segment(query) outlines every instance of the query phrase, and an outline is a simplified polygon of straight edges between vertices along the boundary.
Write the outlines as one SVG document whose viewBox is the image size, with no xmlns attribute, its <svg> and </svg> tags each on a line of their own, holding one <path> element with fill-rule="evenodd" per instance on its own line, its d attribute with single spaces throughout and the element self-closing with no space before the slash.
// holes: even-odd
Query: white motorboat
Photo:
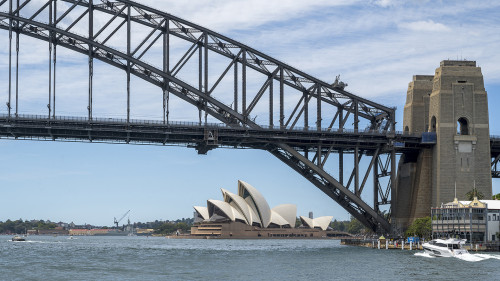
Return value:
<svg viewBox="0 0 500 281">
<path fill-rule="evenodd" d="M 452 238 L 448 239 L 435 239 L 428 242 L 421 244 L 425 252 L 432 256 L 443 257 L 453 257 L 459 255 L 468 254 L 468 251 L 462 247 L 465 243 L 467 239 L 459 239 Z"/>
</svg>

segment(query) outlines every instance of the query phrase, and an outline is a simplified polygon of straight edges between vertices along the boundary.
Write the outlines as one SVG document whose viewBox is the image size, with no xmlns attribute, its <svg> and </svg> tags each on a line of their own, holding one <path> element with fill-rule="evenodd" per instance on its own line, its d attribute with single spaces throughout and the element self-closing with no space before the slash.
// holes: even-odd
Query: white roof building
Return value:
<svg viewBox="0 0 500 281">
<path fill-rule="evenodd" d="M 246 182 L 238 181 L 238 194 L 232 193 L 225 189 L 221 189 L 224 201 L 216 200 L 207 200 L 207 207 L 194 206 L 196 213 L 195 222 L 213 222 L 224 221 L 239 222 L 264 228 L 271 227 L 285 227 L 294 228 L 296 222 L 297 206 L 292 204 L 285 204 L 279 205 L 271 209 L 262 194 L 255 188 Z M 328 227 L 333 217 L 322 217 L 313 220 L 311 223 L 304 223 L 311 228 L 318 227 L 324 230 Z"/>
</svg>

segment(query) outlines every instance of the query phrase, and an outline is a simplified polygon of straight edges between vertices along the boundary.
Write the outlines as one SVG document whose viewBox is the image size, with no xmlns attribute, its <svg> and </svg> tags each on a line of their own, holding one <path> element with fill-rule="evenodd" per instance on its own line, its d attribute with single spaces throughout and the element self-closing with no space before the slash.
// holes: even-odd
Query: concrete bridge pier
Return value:
<svg viewBox="0 0 500 281">
<path fill-rule="evenodd" d="M 429 147 L 414 154 L 404 154 L 400 159 L 392 209 L 393 215 L 392 225 L 395 230 L 404 231 L 416 218 L 430 216 L 431 207 L 437 207 L 444 203 L 451 202 L 456 197 L 460 200 L 465 200 L 465 194 L 475 187 L 488 199 L 492 194 L 488 108 L 487 99 L 481 68 L 476 66 L 476 61 L 460 61 L 446 60 L 441 62 L 434 75 L 415 75 L 409 84 L 404 112 L 404 131 L 410 133 L 424 133 L 423 141 L 436 138 Z"/>
</svg>

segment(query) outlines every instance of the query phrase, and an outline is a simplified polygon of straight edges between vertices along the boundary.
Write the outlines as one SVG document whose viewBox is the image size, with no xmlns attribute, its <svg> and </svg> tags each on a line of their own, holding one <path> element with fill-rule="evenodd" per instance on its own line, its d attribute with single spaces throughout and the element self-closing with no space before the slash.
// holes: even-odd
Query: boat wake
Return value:
<svg viewBox="0 0 500 281">
<path fill-rule="evenodd" d="M 477 255 L 468 253 L 468 254 L 459 255 L 455 256 L 455 258 L 470 262 L 476 262 L 481 261 L 486 259 L 488 258 L 481 257 Z"/>
<path fill-rule="evenodd" d="M 476 254 L 466 253 L 468 254 L 464 254 L 455 256 L 455 258 L 465 261 L 470 262 L 478 262 L 486 260 L 493 259 L 500 260 L 500 255 L 496 254 Z M 416 256 L 428 258 L 435 258 L 435 257 L 428 254 L 429 253 L 422 252 L 418 252 L 414 254 Z"/>
<path fill-rule="evenodd" d="M 436 257 L 432 256 L 425 252 L 418 252 L 413 255 L 427 258 L 434 258 Z"/>
<path fill-rule="evenodd" d="M 500 260 L 500 255 L 490 254 L 472 254 L 468 253 L 470 254 L 459 255 L 461 256 L 456 256 L 456 258 L 466 261 L 472 262 L 476 262 L 485 260 L 494 259 Z"/>
</svg>

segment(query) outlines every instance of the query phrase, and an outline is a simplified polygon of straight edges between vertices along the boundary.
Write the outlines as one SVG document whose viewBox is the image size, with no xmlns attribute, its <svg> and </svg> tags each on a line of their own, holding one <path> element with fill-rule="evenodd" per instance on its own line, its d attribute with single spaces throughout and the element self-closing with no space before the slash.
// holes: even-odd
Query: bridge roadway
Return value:
<svg viewBox="0 0 500 281">
<path fill-rule="evenodd" d="M 83 117 L 65 117 L 47 118 L 47 116 L 33 115 L 20 115 L 16 118 L 5 115 L 0 115 L 0 137 L 20 139 L 35 140 L 85 141 L 96 142 L 148 144 L 153 145 L 177 145 L 197 148 L 199 153 L 205 153 L 209 150 L 217 147 L 266 149 L 269 144 L 276 143 L 283 143 L 302 151 L 320 145 L 326 150 L 342 150 L 347 152 L 356 146 L 363 151 L 371 151 L 381 147 L 383 151 L 388 150 L 394 144 L 398 152 L 417 150 L 428 145 L 421 144 L 421 135 L 389 134 L 374 131 L 363 131 L 326 129 L 318 130 L 314 128 L 296 128 L 292 130 L 276 128 L 263 127 L 259 129 L 244 127 L 231 127 L 224 124 L 203 124 L 188 122 L 172 122 L 166 125 L 162 121 L 148 120 L 131 120 L 128 124 L 125 119 L 95 118 L 90 121 Z"/>
</svg>

